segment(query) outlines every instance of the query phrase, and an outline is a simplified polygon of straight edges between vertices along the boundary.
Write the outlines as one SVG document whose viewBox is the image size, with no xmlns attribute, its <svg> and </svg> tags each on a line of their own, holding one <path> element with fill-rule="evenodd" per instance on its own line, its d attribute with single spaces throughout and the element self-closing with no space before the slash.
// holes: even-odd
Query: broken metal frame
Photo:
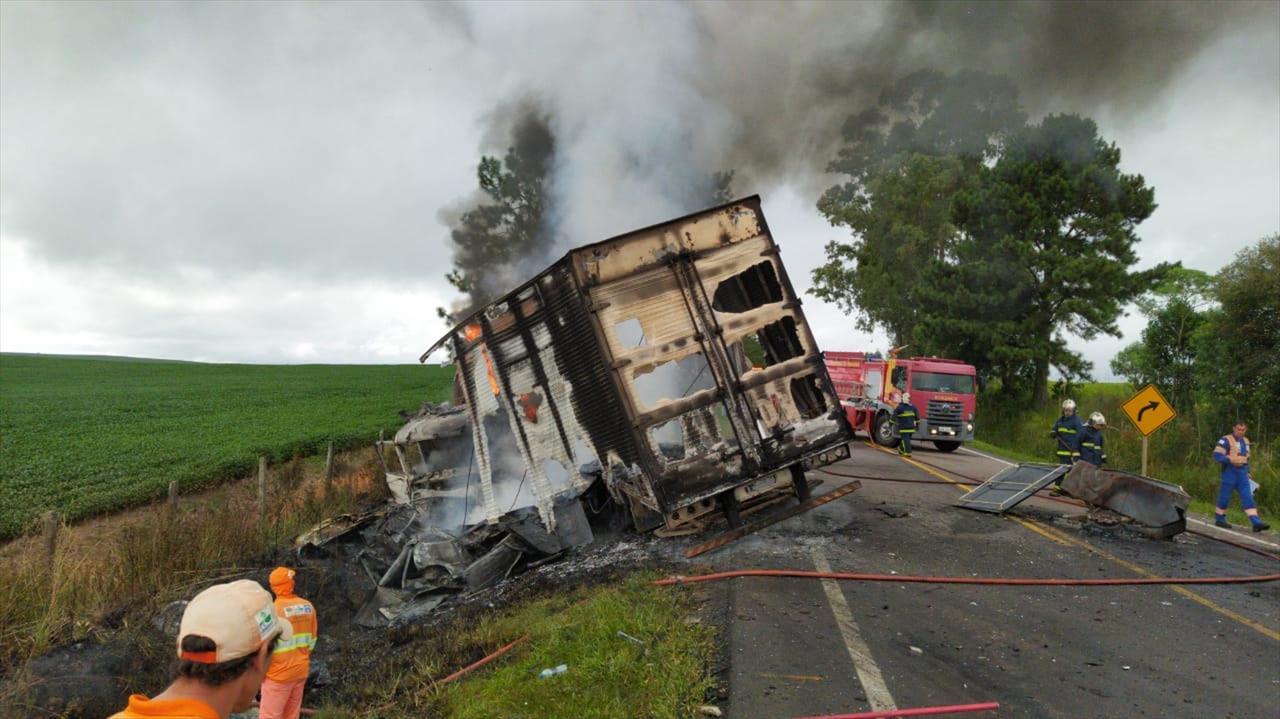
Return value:
<svg viewBox="0 0 1280 719">
<path fill-rule="evenodd" d="M 1070 469 L 1070 465 L 1029 463 L 1024 463 L 1004 469 L 961 497 L 956 502 L 957 506 L 993 513 L 1002 513 L 1017 505 L 1065 474 Z"/>
<path fill-rule="evenodd" d="M 508 294 L 462 320 L 423 354 L 421 361 L 445 343 L 451 346 L 470 420 L 486 517 L 492 523 L 501 512 L 493 503 L 494 466 L 485 418 L 504 413 L 526 468 L 542 520 L 554 529 L 553 499 L 558 490 L 549 483 L 542 464 L 553 459 L 581 490 L 576 439 L 599 461 L 611 495 L 631 506 L 636 523 L 672 522 L 680 510 L 778 472 L 827 464 L 848 455 L 839 451 L 852 435 L 761 210 L 759 198 L 754 196 L 577 249 Z M 706 364 L 682 395 L 644 398 L 634 382 L 645 374 L 696 355 Z M 743 369 L 740 343 L 755 335 L 765 349 L 768 366 Z M 683 438 L 676 457 L 669 456 L 653 431 L 672 422 Z M 617 333 L 617 326 L 632 319 L 642 328 L 641 344 L 628 348 Z M 706 371 L 713 387 L 691 390 Z M 719 294 L 726 281 L 734 293 Z"/>
</svg>

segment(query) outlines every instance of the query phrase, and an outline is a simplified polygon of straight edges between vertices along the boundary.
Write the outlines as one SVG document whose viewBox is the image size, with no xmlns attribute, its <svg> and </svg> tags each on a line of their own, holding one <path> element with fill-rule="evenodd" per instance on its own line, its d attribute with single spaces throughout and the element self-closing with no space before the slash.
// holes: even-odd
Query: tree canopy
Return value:
<svg viewBox="0 0 1280 719">
<path fill-rule="evenodd" d="M 818 207 L 833 224 L 850 227 L 852 239 L 827 246 L 827 263 L 814 271 L 814 294 L 852 312 L 862 327 L 883 326 L 898 344 L 911 344 L 916 351 L 954 356 L 973 363 L 981 372 L 999 377 L 1005 391 L 1031 395 L 1038 405 L 1047 399 L 1050 367 L 1068 378 L 1087 376 L 1091 367 L 1070 344 L 1069 335 L 1089 340 L 1100 334 L 1118 335 L 1116 321 L 1125 307 L 1168 273 L 1168 265 L 1136 272 L 1136 226 L 1155 210 L 1154 193 L 1140 175 L 1120 172 L 1120 149 L 1100 137 L 1094 121 L 1074 115 L 1053 115 L 1027 125 L 1009 81 L 973 73 L 946 76 L 930 73 L 909 78 L 885 93 L 880 105 L 903 116 L 896 123 L 864 113 L 846 124 L 846 146 L 831 166 L 850 178 L 825 193 Z"/>
</svg>

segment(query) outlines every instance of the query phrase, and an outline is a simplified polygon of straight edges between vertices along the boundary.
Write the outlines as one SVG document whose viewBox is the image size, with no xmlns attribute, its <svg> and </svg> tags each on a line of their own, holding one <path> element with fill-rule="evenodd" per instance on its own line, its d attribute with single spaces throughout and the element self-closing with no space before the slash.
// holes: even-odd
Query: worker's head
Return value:
<svg viewBox="0 0 1280 719">
<path fill-rule="evenodd" d="M 269 577 L 269 583 L 272 591 L 277 597 L 293 595 L 295 588 L 295 579 L 296 572 L 291 568 L 280 566 L 272 571 Z"/>
<path fill-rule="evenodd" d="M 1100 412 L 1095 411 L 1089 416 L 1089 421 L 1092 426 L 1099 427 L 1103 427 L 1107 424 L 1104 415 Z"/>
<path fill-rule="evenodd" d="M 1233 426 L 1233 435 L 1238 439 L 1244 439 L 1247 429 L 1246 423 L 1238 421 Z"/>
<path fill-rule="evenodd" d="M 196 595 L 184 610 L 177 639 L 178 673 L 181 677 L 230 694 L 234 699 L 233 711 L 243 711 L 251 706 L 267 672 L 276 643 L 292 637 L 292 626 L 277 614 L 270 594 L 255 581 L 239 580 L 231 583 L 214 585 Z"/>
<path fill-rule="evenodd" d="M 903 392 L 902 397 L 902 402 L 907 403 L 911 403 L 911 397 L 910 393 Z"/>
<path fill-rule="evenodd" d="M 1065 399 L 1062 403 L 1061 407 L 1063 416 L 1070 416 L 1074 414 L 1076 409 L 1076 404 L 1074 400 L 1070 399 Z"/>
</svg>

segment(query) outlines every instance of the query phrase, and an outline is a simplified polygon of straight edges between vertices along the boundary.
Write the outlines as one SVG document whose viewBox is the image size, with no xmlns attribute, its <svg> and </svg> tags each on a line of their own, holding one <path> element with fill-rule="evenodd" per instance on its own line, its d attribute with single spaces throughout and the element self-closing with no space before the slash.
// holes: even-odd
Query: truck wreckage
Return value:
<svg viewBox="0 0 1280 719">
<path fill-rule="evenodd" d="M 421 361 L 442 347 L 450 350 L 456 370 L 454 404 L 426 405 L 390 439 L 377 442 L 393 504 L 374 515 L 335 521 L 300 539 L 305 548 L 347 552 L 378 588 L 361 616 L 371 625 L 429 609 L 450 592 L 480 588 L 571 547 L 592 542 L 592 521 L 615 507 L 638 531 L 676 534 L 698 532 L 720 513 L 735 528 L 744 514 L 793 494 L 803 502 L 811 497 L 804 471 L 847 458 L 852 434 L 763 214 L 757 195 L 575 249 L 518 287 L 460 321 L 422 355 Z"/>
</svg>

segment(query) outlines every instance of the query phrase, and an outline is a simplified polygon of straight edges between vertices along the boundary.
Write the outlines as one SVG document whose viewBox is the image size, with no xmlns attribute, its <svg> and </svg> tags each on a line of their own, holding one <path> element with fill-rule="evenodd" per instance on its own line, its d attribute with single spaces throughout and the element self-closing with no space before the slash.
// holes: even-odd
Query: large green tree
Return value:
<svg viewBox="0 0 1280 719">
<path fill-rule="evenodd" d="M 1101 334 L 1119 335 L 1116 322 L 1124 306 L 1151 288 L 1168 270 L 1167 264 L 1136 272 L 1136 226 L 1155 210 L 1154 193 L 1140 175 L 1121 173 L 1119 147 L 1100 138 L 1095 122 L 1075 115 L 1054 115 L 1010 135 L 994 163 L 981 168 L 975 188 L 962 191 L 953 204 L 953 219 L 962 236 L 945 260 L 931 265 L 917 290 L 921 316 L 915 335 L 927 344 L 961 348 L 973 354 L 961 355 L 1000 376 L 1006 389 L 1029 389 L 1036 406 L 1047 402 L 1050 367 L 1069 379 L 1087 375 L 1091 367 L 1073 346 L 1072 336 L 1088 341 Z"/>
<path fill-rule="evenodd" d="M 842 130 L 844 144 L 828 169 L 845 177 L 843 182 L 825 191 L 817 206 L 832 224 L 851 230 L 850 239 L 826 245 L 827 262 L 815 270 L 812 293 L 843 308 L 862 329 L 885 328 L 896 345 L 914 342 L 914 330 L 918 321 L 915 303 L 909 299 L 925 268 L 951 251 L 958 234 L 951 218 L 951 200 L 972 182 L 984 162 L 996 153 L 1006 137 L 1025 123 L 1025 116 L 1018 106 L 1016 87 L 1006 78 L 968 71 L 950 75 L 925 70 L 901 79 L 881 95 L 876 107 L 849 118 Z"/>
</svg>

